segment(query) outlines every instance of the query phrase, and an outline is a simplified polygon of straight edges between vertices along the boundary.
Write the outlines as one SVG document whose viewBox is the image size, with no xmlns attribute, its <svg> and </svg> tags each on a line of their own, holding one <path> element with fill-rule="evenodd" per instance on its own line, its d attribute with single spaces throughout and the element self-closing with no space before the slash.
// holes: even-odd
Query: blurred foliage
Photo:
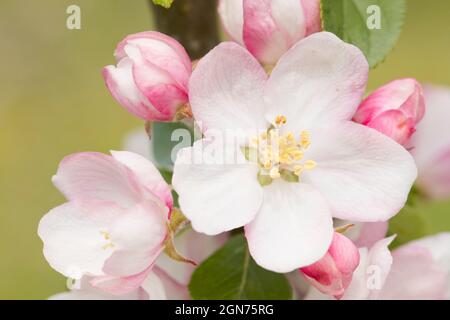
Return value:
<svg viewBox="0 0 450 320">
<path fill-rule="evenodd" d="M 112 55 L 115 45 L 127 34 L 152 28 L 147 0 L 142 0 L 40 0 L 1 0 L 0 5 L 0 34 L 2 41 L 0 113 L 0 144 L 3 151 L 0 161 L 0 251 L 2 255 L 0 266 L 0 299 L 41 299 L 65 289 L 65 279 L 50 268 L 42 255 L 42 244 L 36 233 L 39 220 L 49 209 L 63 202 L 63 198 L 49 181 L 64 155 L 80 151 L 107 151 L 121 148 L 123 136 L 129 129 L 143 125 L 142 121 L 136 120 L 116 104 L 105 88 L 100 73 L 102 66 L 114 63 Z M 450 85 L 450 24 L 450 0 L 407 0 L 408 8 L 406 23 L 399 42 L 385 62 L 371 72 L 370 85 L 372 89 L 390 80 L 401 77 L 415 77 L 424 82 L 432 82 Z M 420 214 L 428 217 L 427 233 L 448 229 L 450 203 L 424 205 Z M 66 30 L 66 7 L 75 3 L 81 7 L 82 30 Z"/>
<path fill-rule="evenodd" d="M 402 209 L 400 213 L 390 220 L 389 229 L 389 234 L 396 234 L 397 236 L 393 243 L 391 249 L 415 239 L 445 231 L 450 231 L 450 200 L 445 201 L 415 201 L 413 205 L 408 205 Z"/>
<path fill-rule="evenodd" d="M 152 0 L 154 4 L 159 5 L 165 8 L 170 8 L 170 7 L 173 2 L 173 0 Z"/>
</svg>

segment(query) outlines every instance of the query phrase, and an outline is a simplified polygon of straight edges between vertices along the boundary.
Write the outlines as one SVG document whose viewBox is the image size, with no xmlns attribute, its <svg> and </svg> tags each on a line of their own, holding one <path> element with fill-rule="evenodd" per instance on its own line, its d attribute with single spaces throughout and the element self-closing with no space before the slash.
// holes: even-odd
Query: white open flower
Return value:
<svg viewBox="0 0 450 320">
<path fill-rule="evenodd" d="M 299 42 L 283 55 L 269 77 L 261 66 L 249 52 L 235 43 L 222 43 L 200 60 L 190 80 L 189 95 L 194 118 L 201 123 L 204 139 L 179 152 L 174 168 L 173 185 L 178 194 L 182 211 L 191 221 L 195 231 L 213 235 L 244 226 L 251 255 L 260 266 L 278 272 L 287 272 L 313 263 L 322 257 L 330 245 L 333 233 L 332 217 L 357 221 L 380 221 L 389 219 L 403 207 L 417 174 L 413 159 L 403 147 L 372 129 L 350 122 L 364 92 L 367 80 L 368 64 L 362 52 L 354 46 L 344 43 L 332 34 L 323 32 L 315 34 Z M 232 163 L 210 163 L 219 149 L 210 144 L 220 145 L 227 155 L 232 151 L 236 161 Z M 219 138 L 217 132 L 231 131 L 241 144 L 230 143 Z M 256 161 L 247 161 L 248 153 L 256 153 Z M 244 134 L 244 132 L 257 132 L 257 136 Z"/>
</svg>

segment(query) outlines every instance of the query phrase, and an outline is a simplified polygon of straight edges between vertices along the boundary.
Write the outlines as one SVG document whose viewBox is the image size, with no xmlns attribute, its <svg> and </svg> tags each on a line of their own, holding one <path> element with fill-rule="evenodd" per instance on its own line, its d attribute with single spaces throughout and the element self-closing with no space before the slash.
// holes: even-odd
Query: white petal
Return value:
<svg viewBox="0 0 450 320">
<path fill-rule="evenodd" d="M 320 32 L 312 35 L 299 42 L 283 55 L 272 72 L 265 89 L 265 100 L 271 116 L 281 114 L 287 117 L 286 128 L 294 130 L 307 130 L 314 123 L 323 123 L 339 120 L 349 120 L 354 114 L 364 92 L 367 80 L 368 64 L 362 52 L 357 48 L 338 39 L 335 35 L 325 32 Z"/>
<path fill-rule="evenodd" d="M 220 0 L 219 2 L 218 9 L 219 15 L 224 28 L 229 37 L 243 46 L 243 0 Z"/>
<path fill-rule="evenodd" d="M 142 288 L 146 291 L 149 296 L 150 301 L 151 300 L 166 300 L 167 298 L 164 286 L 162 281 L 161 280 L 154 272 L 150 272 L 145 280 L 142 284 Z"/>
<path fill-rule="evenodd" d="M 148 135 L 143 128 L 137 128 L 127 133 L 123 141 L 123 149 L 140 155 L 146 158 L 154 163 L 155 159 L 153 152 L 153 148 L 151 146 L 151 142 Z"/>
<path fill-rule="evenodd" d="M 191 77 L 189 87 L 189 96 L 193 114 L 196 121 L 201 123 L 203 132 L 209 129 L 231 129 L 266 128 L 266 122 L 263 116 L 263 111 L 262 91 L 267 75 L 261 66 L 250 53 L 236 43 L 226 42 L 216 47 L 200 60 Z"/>
<path fill-rule="evenodd" d="M 389 274 L 390 273 L 393 260 L 391 253 L 388 247 L 392 242 L 396 236 L 392 236 L 376 242 L 373 246 L 369 251 L 368 260 L 368 268 L 372 268 L 366 270 L 367 277 L 373 276 L 377 277 L 377 281 L 373 282 L 377 286 L 373 287 L 368 286 L 370 290 L 369 299 L 377 299 L 379 295 L 381 289 L 382 289 Z"/>
<path fill-rule="evenodd" d="M 179 283 L 165 272 L 167 270 L 163 270 L 155 266 L 152 270 L 159 278 L 163 284 L 165 293 L 166 293 L 167 299 L 174 300 L 187 300 L 191 299 L 189 293 L 187 285 L 184 285 Z"/>
<path fill-rule="evenodd" d="M 415 164 L 409 153 L 401 146 L 382 134 L 374 130 L 352 122 L 348 122 L 325 128 L 318 128 L 311 131 L 311 146 L 305 153 L 305 158 L 315 160 L 317 165 L 313 170 L 305 171 L 302 175 L 303 181 L 311 184 L 324 195 L 331 207 L 334 217 L 355 221 L 373 222 L 378 221 L 385 221 L 397 213 L 404 206 L 413 183 L 417 175 Z"/>
<path fill-rule="evenodd" d="M 82 207 L 71 202 L 69 202 L 53 209 L 42 218 L 39 224 L 38 233 L 44 244 L 44 255 L 49 263 L 53 268 L 67 277 L 76 278 L 80 278 L 83 274 L 102 275 L 102 270 L 105 260 L 113 253 L 113 249 L 107 246 L 108 242 L 102 233 L 108 231 L 110 227 L 122 212 L 118 207 L 107 203 L 99 203 L 90 207 Z"/>
<path fill-rule="evenodd" d="M 185 216 L 190 220 L 195 231 L 210 235 L 214 235 L 240 227 L 250 222 L 255 216 L 262 202 L 262 189 L 257 180 L 258 167 L 245 161 L 241 152 L 234 150 L 234 154 L 242 159 L 237 163 L 231 164 L 224 164 L 223 159 L 216 164 L 209 158 L 214 158 L 212 154 L 213 150 L 205 140 L 201 140 L 194 143 L 193 147 L 181 149 L 178 153 L 174 168 L 172 183 L 175 190 L 178 194 L 180 207 Z M 219 142 L 217 149 L 222 150 L 226 149 Z"/>
<path fill-rule="evenodd" d="M 248 243 L 250 252 L 255 261 L 261 266 L 269 270 L 285 273 L 313 263 L 320 259 L 326 252 L 331 242 L 333 232 L 331 215 L 326 200 L 316 190 L 305 184 L 293 183 L 277 180 L 264 188 L 264 199 L 260 211 L 254 220 L 244 228 Z"/>
<path fill-rule="evenodd" d="M 104 269 L 105 273 L 116 276 L 127 276 L 137 274 L 151 266 L 163 249 L 163 243 L 167 234 L 167 229 L 166 225 L 167 219 L 167 208 L 158 203 L 147 202 L 145 204 L 136 206 L 130 209 L 123 215 L 114 222 L 110 229 L 110 234 L 111 240 L 116 249 L 112 256 L 106 261 Z"/>
<path fill-rule="evenodd" d="M 352 281 L 342 298 L 344 300 L 359 300 L 376 299 L 384 285 L 392 264 L 392 256 L 388 248 L 389 244 L 393 241 L 394 237 L 390 237 L 378 241 L 370 250 L 367 248 L 360 248 L 360 263 L 353 275 Z"/>
</svg>

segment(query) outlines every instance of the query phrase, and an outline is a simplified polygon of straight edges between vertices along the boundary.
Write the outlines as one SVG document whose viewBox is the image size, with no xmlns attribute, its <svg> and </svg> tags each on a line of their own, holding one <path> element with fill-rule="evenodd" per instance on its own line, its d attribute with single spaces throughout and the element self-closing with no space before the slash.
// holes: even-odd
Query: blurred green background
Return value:
<svg viewBox="0 0 450 320">
<path fill-rule="evenodd" d="M 42 299 L 65 289 L 65 279 L 49 267 L 42 255 L 42 244 L 36 233 L 38 221 L 49 209 L 63 202 L 63 198 L 52 185 L 50 179 L 55 172 L 59 161 L 67 154 L 80 151 L 106 151 L 120 148 L 125 134 L 132 128 L 139 127 L 142 123 L 130 116 L 114 102 L 105 88 L 100 72 L 102 67 L 113 62 L 112 52 L 115 46 L 126 34 L 152 29 L 151 16 L 147 0 L 1 0 L 0 5 L 1 72 L 0 79 L 0 144 L 2 152 L 0 159 L 0 278 L 0 299 Z M 374 88 L 390 80 L 401 77 L 415 77 L 421 81 L 450 85 L 450 0 L 408 0 L 408 10 L 406 24 L 400 41 L 387 60 L 371 73 L 370 88 Z M 82 30 L 66 30 L 66 9 L 71 3 L 81 6 Z"/>
</svg>

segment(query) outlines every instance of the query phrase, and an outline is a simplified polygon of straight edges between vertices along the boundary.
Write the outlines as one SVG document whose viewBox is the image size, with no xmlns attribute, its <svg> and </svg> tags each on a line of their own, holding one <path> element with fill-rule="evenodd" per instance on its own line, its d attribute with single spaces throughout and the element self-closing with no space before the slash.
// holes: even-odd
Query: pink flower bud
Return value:
<svg viewBox="0 0 450 320">
<path fill-rule="evenodd" d="M 269 66 L 273 66 L 284 53 L 297 42 L 312 33 L 321 31 L 320 8 L 320 4 L 319 0 L 221 0 L 219 4 L 219 13 L 224 27 L 231 39 L 245 46 L 260 62 Z"/>
<path fill-rule="evenodd" d="M 360 105 L 354 117 L 354 121 L 375 129 L 380 132 L 390 137 L 404 146 L 415 131 L 417 123 L 423 118 L 425 111 L 425 104 L 421 85 L 415 79 L 407 78 L 390 82 L 377 90 L 367 97 Z"/>
<path fill-rule="evenodd" d="M 353 273 L 359 264 L 359 251 L 352 241 L 339 233 L 335 232 L 333 238 L 332 242 L 326 254 L 318 262 L 306 267 L 300 268 L 300 271 L 307 280 L 309 282 L 316 288 L 323 293 L 340 298 L 344 293 L 346 289 L 350 284 L 352 279 Z"/>
<path fill-rule="evenodd" d="M 118 63 L 116 67 L 111 65 L 103 68 L 103 76 L 110 92 L 118 102 L 132 114 L 145 120 L 172 121 L 177 109 L 188 102 L 188 81 L 192 71 L 191 61 L 184 48 L 174 39 L 158 32 L 151 31 L 134 34 L 128 36 L 118 44 L 114 54 Z"/>
</svg>

